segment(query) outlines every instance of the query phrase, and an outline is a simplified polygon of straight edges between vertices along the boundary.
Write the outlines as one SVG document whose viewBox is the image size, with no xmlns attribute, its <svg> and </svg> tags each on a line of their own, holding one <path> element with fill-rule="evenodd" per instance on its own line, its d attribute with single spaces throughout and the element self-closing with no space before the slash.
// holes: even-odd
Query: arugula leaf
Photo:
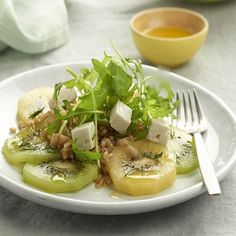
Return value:
<svg viewBox="0 0 236 236">
<path fill-rule="evenodd" d="M 164 81 L 163 80 L 159 87 L 159 92 L 158 90 L 147 86 L 146 91 L 147 89 L 146 106 L 149 112 L 153 118 L 162 118 L 166 116 L 171 115 L 178 105 L 178 101 L 177 103 L 172 102 L 174 95 L 169 85 Z M 160 94 L 163 90 L 167 93 L 166 97 L 161 96 Z"/>
<path fill-rule="evenodd" d="M 104 63 L 103 63 L 96 59 L 93 59 L 91 60 L 95 70 L 99 75 L 101 80 L 102 79 L 105 78 L 108 74 L 109 76 L 109 73 Z"/>
<path fill-rule="evenodd" d="M 99 160 L 101 158 L 102 154 L 98 152 L 88 151 L 84 150 L 80 150 L 79 151 L 78 146 L 77 146 L 75 141 L 73 141 L 72 144 L 72 150 L 74 151 L 76 158 L 76 159 L 84 161 L 90 161 Z"/>
<path fill-rule="evenodd" d="M 91 84 L 95 79 L 97 76 L 97 74 L 94 74 L 92 71 L 88 70 L 85 74 L 81 74 L 81 76 L 79 76 L 73 71 L 69 68 L 66 69 L 66 71 L 75 79 L 68 80 L 70 81 L 65 81 L 64 84 L 67 88 L 77 87 L 80 94 L 84 94 L 91 90 Z"/>
<path fill-rule="evenodd" d="M 45 107 L 42 108 L 36 111 L 29 116 L 29 118 L 33 119 L 43 111 Z"/>
<path fill-rule="evenodd" d="M 55 120 L 55 121 L 48 125 L 47 129 L 47 133 L 50 134 L 56 133 L 60 128 L 61 124 L 61 120 Z"/>
<path fill-rule="evenodd" d="M 174 98 L 174 94 L 170 86 L 167 82 L 168 81 L 163 80 L 162 81 L 159 87 L 161 91 L 162 90 L 165 90 L 167 94 L 166 99 L 170 100 L 170 101 Z"/>
<path fill-rule="evenodd" d="M 102 109 L 103 106 L 106 102 L 108 96 L 109 96 L 110 91 L 110 87 L 109 85 L 105 85 L 103 86 L 99 86 L 94 88 L 93 93 L 94 91 L 94 95 L 96 98 L 96 104 L 97 109 Z M 93 106 L 92 97 L 91 91 L 90 93 L 80 98 L 79 108 L 87 110 L 93 110 Z"/>
<path fill-rule="evenodd" d="M 58 96 L 63 85 L 63 83 L 56 83 L 54 87 L 53 99 L 54 99 L 57 104 L 58 98 Z"/>
<path fill-rule="evenodd" d="M 66 110 L 69 111 L 73 109 L 73 107 L 69 101 L 67 100 L 63 100 L 64 105 Z"/>
<path fill-rule="evenodd" d="M 84 67 L 83 69 L 80 69 L 83 71 L 81 77 L 86 81 L 88 81 L 92 86 L 93 84 L 96 80 L 98 76 L 98 74 L 95 70 L 95 69 L 88 70 L 90 69 L 85 70 L 85 68 Z"/>
<path fill-rule="evenodd" d="M 132 84 L 132 78 L 121 66 L 114 62 L 114 60 L 111 60 L 108 66 L 108 69 L 112 77 L 112 88 L 117 96 L 121 99 L 119 100 L 123 100 L 125 99 L 130 88 Z"/>
<path fill-rule="evenodd" d="M 87 119 L 84 119 L 84 117 L 90 117 L 95 114 L 100 114 L 104 115 L 105 112 L 100 110 L 91 110 L 77 109 L 73 111 L 73 110 L 68 111 L 66 115 L 63 115 L 59 113 L 54 113 L 56 114 L 56 118 L 52 123 L 48 125 L 47 129 L 47 133 L 52 134 L 52 133 L 56 133 L 59 130 L 62 123 L 62 121 L 69 121 L 74 118 L 78 118 L 78 123 L 81 123 L 82 125 L 81 121 L 86 122 L 87 122 Z M 55 108 L 54 112 L 58 112 Z M 90 121 L 89 119 L 88 121 Z"/>
</svg>

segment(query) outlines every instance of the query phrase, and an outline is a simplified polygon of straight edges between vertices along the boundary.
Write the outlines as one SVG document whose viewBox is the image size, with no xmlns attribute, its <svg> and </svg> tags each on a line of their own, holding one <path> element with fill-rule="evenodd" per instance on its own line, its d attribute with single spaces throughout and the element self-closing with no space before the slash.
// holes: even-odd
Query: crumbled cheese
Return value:
<svg viewBox="0 0 236 236">
<path fill-rule="evenodd" d="M 63 106 L 64 104 L 65 103 L 62 101 L 67 100 L 70 102 L 71 102 L 77 98 L 77 93 L 75 88 L 74 87 L 70 88 L 67 88 L 64 86 L 63 85 L 58 95 L 58 104 L 59 106 Z"/>
<path fill-rule="evenodd" d="M 94 140 L 93 140 L 95 132 L 95 127 L 94 122 L 83 123 L 82 125 L 75 128 L 71 131 L 72 133 L 72 139 L 75 140 L 76 140 L 76 144 L 77 144 L 79 149 L 82 150 L 90 150 L 94 148 Z"/>
<path fill-rule="evenodd" d="M 149 139 L 151 141 L 157 142 L 163 145 L 166 145 L 168 140 L 168 135 L 167 133 L 169 128 L 168 124 L 164 121 L 159 119 L 152 119 L 151 125 L 149 129 L 148 136 L 147 134 L 147 139 Z"/>
<path fill-rule="evenodd" d="M 122 102 L 120 101 L 119 100 L 113 108 L 112 107 L 110 118 L 110 123 L 111 127 L 115 129 L 117 131 L 122 134 L 125 133 L 131 122 L 132 113 L 132 109 Z"/>
</svg>

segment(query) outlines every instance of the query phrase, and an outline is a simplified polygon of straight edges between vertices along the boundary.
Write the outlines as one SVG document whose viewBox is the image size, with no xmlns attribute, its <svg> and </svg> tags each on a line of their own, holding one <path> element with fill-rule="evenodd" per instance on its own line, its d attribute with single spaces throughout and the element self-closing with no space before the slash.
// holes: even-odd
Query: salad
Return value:
<svg viewBox="0 0 236 236">
<path fill-rule="evenodd" d="M 112 56 L 104 53 L 103 60 L 91 59 L 91 68 L 81 68 L 79 75 L 67 67 L 71 79 L 55 84 L 54 88 L 37 88 L 27 92 L 18 100 L 17 121 L 17 128 L 10 128 L 11 134 L 4 144 L 2 152 L 9 163 L 20 166 L 23 180 L 28 184 L 51 193 L 72 192 L 78 191 L 90 183 L 95 182 L 96 187 L 111 187 L 118 191 L 135 196 L 155 194 L 169 187 L 174 183 L 177 174 L 185 174 L 192 171 L 198 167 L 193 137 L 165 121 L 175 119 L 174 112 L 180 101 L 174 101 L 174 95 L 169 84 L 165 81 L 155 76 L 145 76 L 140 60 L 124 58 L 115 47 L 116 54 Z M 158 89 L 148 86 L 147 81 L 153 79 L 161 81 Z"/>
</svg>

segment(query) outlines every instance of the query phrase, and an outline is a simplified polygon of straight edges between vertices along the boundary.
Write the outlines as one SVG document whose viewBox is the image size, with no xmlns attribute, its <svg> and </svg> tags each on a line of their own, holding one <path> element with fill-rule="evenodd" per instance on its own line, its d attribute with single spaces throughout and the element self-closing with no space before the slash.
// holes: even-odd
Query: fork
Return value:
<svg viewBox="0 0 236 236">
<path fill-rule="evenodd" d="M 208 191 L 208 195 L 219 195 L 221 192 L 220 186 L 218 181 L 211 161 L 205 146 L 201 133 L 207 130 L 207 121 L 204 115 L 201 107 L 200 102 L 195 89 L 191 91 L 183 92 L 176 92 L 176 99 L 182 101 L 180 105 L 176 108 L 177 118 L 176 122 L 177 122 L 176 126 L 180 128 L 186 132 L 193 134 L 195 142 L 198 160 L 200 171 L 205 185 Z"/>
</svg>

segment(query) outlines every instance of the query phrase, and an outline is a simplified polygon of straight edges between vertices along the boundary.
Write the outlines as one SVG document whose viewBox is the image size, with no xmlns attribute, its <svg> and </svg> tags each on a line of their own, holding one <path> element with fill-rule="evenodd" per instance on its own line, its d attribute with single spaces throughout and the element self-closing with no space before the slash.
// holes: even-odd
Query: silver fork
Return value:
<svg viewBox="0 0 236 236">
<path fill-rule="evenodd" d="M 199 165 L 200 170 L 203 180 L 208 191 L 209 195 L 217 195 L 221 193 L 220 185 L 218 181 L 211 161 L 206 149 L 201 133 L 207 130 L 207 121 L 204 115 L 200 104 L 199 99 L 195 90 L 191 91 L 188 90 L 187 92 L 176 92 L 176 99 L 181 101 L 181 104 L 177 108 L 176 113 L 177 111 L 177 122 L 176 126 L 180 128 L 189 133 L 192 133 L 194 137 Z"/>
</svg>

